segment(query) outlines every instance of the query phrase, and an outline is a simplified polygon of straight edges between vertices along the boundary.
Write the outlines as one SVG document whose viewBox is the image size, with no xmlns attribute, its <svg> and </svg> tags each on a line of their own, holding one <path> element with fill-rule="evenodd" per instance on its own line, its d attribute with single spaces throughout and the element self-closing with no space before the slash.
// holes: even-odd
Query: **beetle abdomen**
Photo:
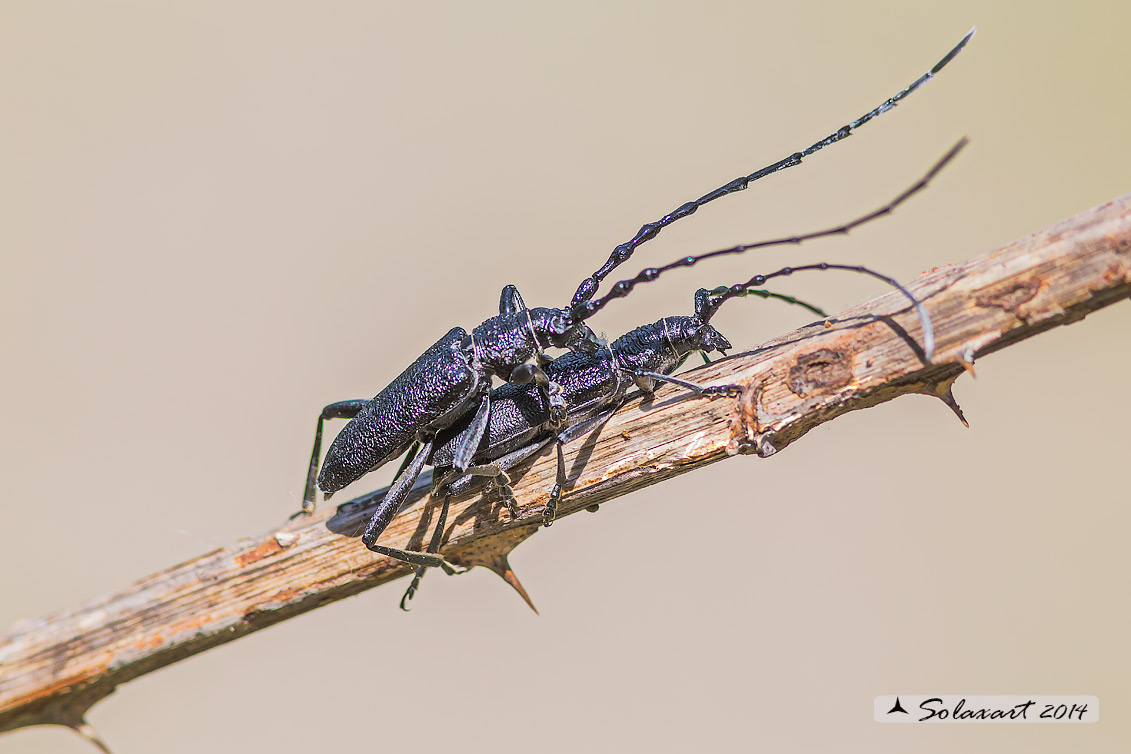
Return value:
<svg viewBox="0 0 1131 754">
<path fill-rule="evenodd" d="M 318 477 L 318 486 L 325 493 L 333 493 L 404 452 L 416 438 L 417 429 L 425 428 L 438 429 L 459 416 L 470 398 L 476 395 L 481 380 L 478 371 L 473 367 L 467 349 L 467 332 L 458 327 L 451 330 L 422 354 L 419 358 L 376 396 L 342 429 L 329 448 Z"/>
<path fill-rule="evenodd" d="M 545 430 L 550 420 L 549 404 L 541 389 L 532 383 L 522 385 L 506 384 L 492 391 L 489 423 L 476 454 L 477 461 L 493 460 L 527 444 Z M 620 399 L 632 380 L 620 376 L 613 355 L 606 350 L 593 355 L 571 352 L 559 357 L 544 368 L 549 379 L 559 384 L 562 397 L 569 407 L 571 421 L 586 420 L 594 408 Z M 457 448 L 462 439 L 461 434 L 471 423 L 472 416 L 467 415 L 438 436 L 431 463 L 437 467 L 448 467 L 453 465 Z"/>
</svg>

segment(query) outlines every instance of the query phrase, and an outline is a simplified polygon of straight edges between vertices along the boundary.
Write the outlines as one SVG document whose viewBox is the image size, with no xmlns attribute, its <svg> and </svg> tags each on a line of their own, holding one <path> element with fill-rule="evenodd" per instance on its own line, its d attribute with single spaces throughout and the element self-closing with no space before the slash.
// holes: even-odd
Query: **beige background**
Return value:
<svg viewBox="0 0 1131 754">
<path fill-rule="evenodd" d="M 605 311 L 593 324 L 611 335 L 688 307 L 695 286 L 733 282 L 793 261 L 851 260 L 901 276 L 980 253 L 1131 189 L 1126 3 L 708 3 L 209 3 L 7 2 L 0 9 L 0 345 L 0 471 L 6 498 L 0 554 L 0 625 L 62 608 L 246 535 L 261 534 L 297 508 L 316 411 L 331 400 L 372 395 L 452 324 L 474 325 L 493 313 L 502 284 L 513 281 L 531 304 L 560 305 L 618 241 L 680 203 L 817 139 L 913 80 L 976 23 L 980 34 L 939 80 L 844 144 L 668 230 L 628 267 L 842 221 L 887 201 L 965 133 L 973 145 L 934 185 L 895 216 L 849 238 L 686 270 Z M 396 611 L 402 583 L 337 604 L 132 682 L 90 715 L 117 752 L 269 751 L 819 751 L 874 752 L 1123 751 L 1131 740 L 1127 596 L 1129 304 L 986 359 L 956 390 L 973 426 L 965 431 L 938 401 L 909 397 L 826 425 L 769 462 L 739 458 L 564 521 L 520 548 L 513 561 L 543 614 L 537 618 L 490 573 L 428 579 L 409 616 Z M 1104 718 L 1095 726 L 883 727 L 870 720 L 874 695 L 900 692 L 1098 694 Z M 797 309 L 755 301 L 725 311 L 716 324 L 745 347 L 809 320 Z M 780 286 L 837 310 L 882 291 L 870 282 L 825 274 Z M 90 751 L 64 729 L 35 729 L 0 737 L 0 753 Z M 384 484 L 391 468 L 354 489 Z"/>
</svg>

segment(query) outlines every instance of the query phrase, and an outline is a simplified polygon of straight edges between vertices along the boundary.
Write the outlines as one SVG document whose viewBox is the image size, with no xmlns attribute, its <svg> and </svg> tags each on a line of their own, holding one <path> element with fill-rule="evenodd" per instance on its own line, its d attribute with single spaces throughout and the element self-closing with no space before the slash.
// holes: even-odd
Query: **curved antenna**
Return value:
<svg viewBox="0 0 1131 754">
<path fill-rule="evenodd" d="M 713 289 L 700 288 L 694 296 L 694 306 L 695 316 L 707 324 L 717 311 L 722 301 L 716 299 L 732 289 L 727 286 L 720 286 Z M 821 308 L 807 301 L 791 296 L 758 288 L 746 288 L 741 292 L 733 293 L 726 298 L 754 296 L 766 300 L 771 299 L 798 306 L 805 309 L 821 318 L 827 319 L 830 315 Z M 698 351 L 705 364 L 711 364 L 711 360 L 704 351 Z"/>
<path fill-rule="evenodd" d="M 970 142 L 964 137 L 957 143 L 917 182 L 883 207 L 842 225 L 811 233 L 740 245 L 693 256 L 688 256 L 657 268 L 646 268 L 633 278 L 617 282 L 605 296 L 595 300 L 582 302 L 571 309 L 571 316 L 578 322 L 589 318 L 612 300 L 626 296 L 637 284 L 654 280 L 667 271 L 680 267 L 689 267 L 700 261 L 720 256 L 738 254 L 754 249 L 783 245 L 795 245 L 818 238 L 836 235 L 845 235 L 855 228 L 891 213 L 900 205 L 912 196 L 927 187 L 929 182 Z"/>
<path fill-rule="evenodd" d="M 753 296 L 766 300 L 771 299 L 800 307 L 819 317 L 826 318 L 830 316 L 825 310 L 809 302 L 795 297 L 758 288 L 749 288 L 740 293 L 727 298 Z M 731 289 L 725 285 L 714 289 L 700 289 L 707 295 L 709 308 L 705 317 L 701 316 L 704 322 L 708 322 L 717 310 L 717 302 L 709 297 L 720 296 Z"/>
<path fill-rule="evenodd" d="M 710 192 L 698 199 L 684 204 L 656 222 L 645 224 L 632 239 L 616 247 L 606 262 L 588 278 L 582 281 L 571 301 L 570 308 L 576 310 L 578 305 L 591 299 L 602 281 L 617 267 L 629 259 L 639 245 L 655 237 L 665 227 L 695 212 L 702 206 L 723 196 L 743 190 L 752 182 L 801 163 L 803 159 L 825 147 L 849 136 L 858 128 L 892 108 L 931 79 L 940 71 L 965 47 L 976 31 L 975 26 L 945 56 L 928 71 L 904 89 L 864 115 L 821 140 L 804 149 L 748 175 L 740 177 Z"/>
<path fill-rule="evenodd" d="M 723 285 L 711 289 L 701 288 L 697 290 L 694 296 L 694 313 L 703 323 L 709 323 L 717 311 L 721 302 L 716 299 L 731 290 L 732 286 Z M 826 318 L 830 315 L 821 308 L 813 304 L 795 297 L 758 288 L 749 288 L 741 292 L 732 293 L 725 298 L 753 296 L 765 299 L 773 299 L 801 307 L 820 317 Z"/>
<path fill-rule="evenodd" d="M 771 279 L 789 276 L 799 271 L 820 270 L 841 270 L 864 274 L 883 281 L 899 291 L 912 303 L 919 317 L 923 331 L 923 348 L 925 360 L 930 363 L 933 357 L 935 344 L 933 327 L 924 306 L 911 292 L 895 279 L 863 266 L 828 263 L 816 263 L 792 267 L 786 267 L 771 273 L 756 275 L 745 283 L 735 285 L 728 288 L 718 288 L 708 293 L 712 296 L 721 290 L 725 292 L 710 301 L 710 307 L 708 316 L 713 315 L 724 302 L 732 298 L 748 295 L 750 288 L 759 288 Z"/>
</svg>

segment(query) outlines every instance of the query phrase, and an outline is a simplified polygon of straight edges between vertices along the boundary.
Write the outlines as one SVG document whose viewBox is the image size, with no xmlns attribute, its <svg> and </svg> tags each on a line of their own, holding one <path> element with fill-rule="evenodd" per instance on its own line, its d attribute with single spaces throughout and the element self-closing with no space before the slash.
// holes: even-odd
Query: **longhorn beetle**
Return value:
<svg viewBox="0 0 1131 754">
<path fill-rule="evenodd" d="M 863 266 L 826 263 L 818 263 L 785 268 L 753 277 L 744 283 L 696 291 L 693 315 L 667 317 L 629 332 L 595 354 L 575 353 L 564 355 L 544 367 L 548 377 L 560 386 L 570 422 L 564 430 L 553 422 L 551 407 L 538 390 L 528 385 L 504 385 L 491 392 L 491 412 L 483 438 L 470 466 L 461 470 L 453 463 L 470 417 L 438 433 L 429 463 L 435 468 L 431 495 L 443 494 L 443 500 L 427 553 L 434 562 L 420 565 L 400 604 L 405 610 L 429 564 L 454 574 L 455 568 L 437 556 L 452 495 L 466 492 L 479 477 L 493 480 L 513 518 L 520 515 L 507 471 L 555 442 L 557 458 L 557 475 L 543 512 L 543 526 L 551 526 L 567 479 L 563 446 L 596 426 L 602 426 L 624 402 L 632 385 L 651 395 L 658 382 L 671 382 L 699 396 L 730 395 L 741 389 L 732 385 L 706 386 L 671 376 L 694 351 L 704 356 L 715 351 L 724 354 L 731 342 L 710 323 L 721 307 L 729 299 L 754 295 L 800 305 L 825 318 L 829 315 L 809 303 L 762 289 L 768 281 L 803 271 L 842 270 L 871 276 L 895 288 L 916 307 L 927 343 L 933 338 L 931 322 L 919 300 L 895 279 Z M 790 238 L 739 246 L 732 249 L 802 241 L 839 234 L 887 214 L 922 189 L 968 143 L 962 139 L 924 177 L 885 206 L 841 226 Z M 529 598 L 516 582 L 508 581 L 530 605 Z"/>
<path fill-rule="evenodd" d="M 646 268 L 633 279 L 620 281 L 604 297 L 593 299 L 602 280 L 631 257 L 637 246 L 655 237 L 665 226 L 690 215 L 709 202 L 744 189 L 752 182 L 800 163 L 806 157 L 851 135 L 856 129 L 890 109 L 936 75 L 964 48 L 974 33 L 973 29 L 926 73 L 874 109 L 803 150 L 745 176 L 740 177 L 642 227 L 630 240 L 616 247 L 607 261 L 578 287 L 569 305 L 562 308 L 527 308 L 514 285 L 503 288 L 499 313 L 469 332 L 455 326 L 371 400 L 349 400 L 327 405 L 319 415 L 304 494 L 303 511 L 314 511 L 316 483 L 327 499 L 336 491 L 408 451 L 397 478 L 365 528 L 362 539 L 369 550 L 422 566 L 435 564 L 435 559 L 378 545 L 376 541 L 394 517 L 413 486 L 406 481 L 417 477 L 433 450 L 437 434 L 469 414 L 472 418 L 457 440 L 452 468 L 463 472 L 471 465 L 490 418 L 492 376 L 519 385 L 534 383 L 550 407 L 551 422 L 558 427 L 566 422 L 566 407 L 559 385 L 550 380 L 543 369 L 550 361 L 544 350 L 553 347 L 595 355 L 601 344 L 585 322 L 613 299 L 625 297 L 638 283 L 653 281 L 669 270 L 725 253 L 739 253 L 753 247 L 742 247 L 683 258 L 664 266 Z M 350 420 L 333 441 L 319 470 L 323 422 L 336 417 Z M 930 360 L 930 342 L 925 342 L 925 356 Z"/>
</svg>

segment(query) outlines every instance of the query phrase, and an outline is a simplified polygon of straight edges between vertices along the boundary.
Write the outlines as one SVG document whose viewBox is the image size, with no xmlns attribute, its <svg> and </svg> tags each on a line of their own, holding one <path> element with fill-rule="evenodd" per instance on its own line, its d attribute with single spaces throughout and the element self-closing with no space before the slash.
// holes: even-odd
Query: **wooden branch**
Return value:
<svg viewBox="0 0 1131 754">
<path fill-rule="evenodd" d="M 740 398 L 697 399 L 668 386 L 650 400 L 632 399 L 603 427 L 567 448 L 567 469 L 575 482 L 562 501 L 560 517 L 741 452 L 770 456 L 816 426 L 852 410 L 868 407 L 907 393 L 935 394 L 962 416 L 951 395 L 951 384 L 982 356 L 1131 296 L 1131 199 L 1129 195 L 1083 213 L 988 255 L 928 272 L 909 287 L 926 303 L 936 330 L 937 350 L 933 364 L 922 363 L 920 323 L 899 294 L 893 293 L 694 372 L 692 379 L 706 383 L 738 383 L 743 389 Z M 135 583 L 123 591 L 38 620 L 20 623 L 0 643 L 0 732 L 34 724 L 57 723 L 81 729 L 85 710 L 125 681 L 314 608 L 408 574 L 405 564 L 370 554 L 355 538 L 379 494 L 288 522 L 262 536 L 219 549 Z M 453 562 L 490 567 L 516 584 L 505 560 L 510 550 L 536 530 L 557 467 L 553 452 L 543 453 L 514 484 L 524 515 L 514 522 L 493 494 L 477 492 L 454 501 L 442 553 Z M 427 479 L 414 491 L 413 504 L 394 521 L 381 541 L 391 546 L 420 550 L 436 508 L 425 497 Z"/>
</svg>

